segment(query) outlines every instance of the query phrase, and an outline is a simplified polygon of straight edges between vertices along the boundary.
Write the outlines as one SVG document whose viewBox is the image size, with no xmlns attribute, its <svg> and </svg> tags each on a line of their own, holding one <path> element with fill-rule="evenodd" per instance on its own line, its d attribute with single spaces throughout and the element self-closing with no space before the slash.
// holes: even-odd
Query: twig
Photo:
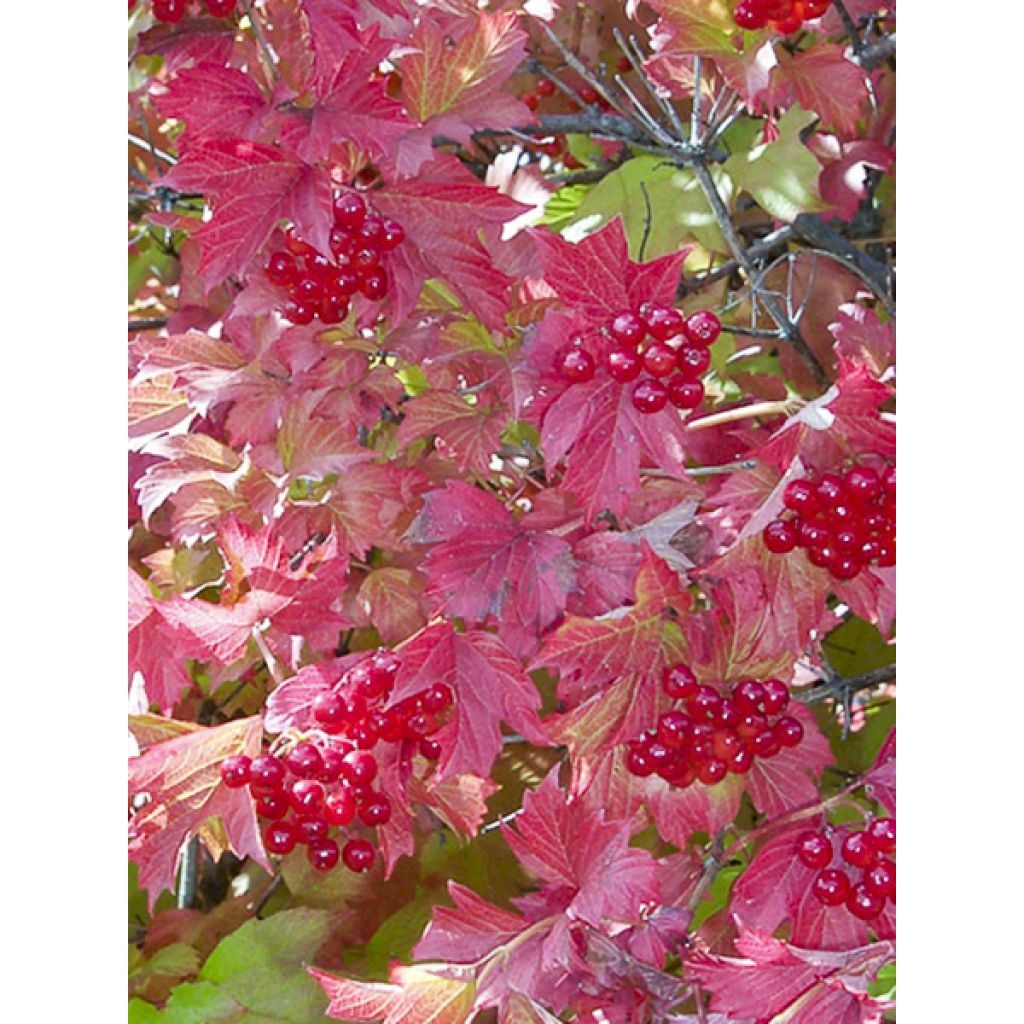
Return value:
<svg viewBox="0 0 1024 1024">
<path fill-rule="evenodd" d="M 253 10 L 248 0 L 241 0 L 241 5 L 247 16 L 262 55 L 267 65 L 266 69 L 268 83 L 272 83 L 276 77 L 277 61 L 264 35 Z"/>
<path fill-rule="evenodd" d="M 814 704 L 825 700 L 851 696 L 854 693 L 864 689 L 872 689 L 896 679 L 896 668 L 895 664 L 858 675 L 847 677 L 838 676 L 830 679 L 823 679 L 808 689 L 794 694 L 794 699 L 804 704 Z"/>
<path fill-rule="evenodd" d="M 699 55 L 694 57 L 694 94 L 692 106 L 690 140 L 691 144 L 696 145 L 700 137 L 700 121 L 702 86 L 702 59 Z"/>
<path fill-rule="evenodd" d="M 638 258 L 640 262 L 644 262 L 644 256 L 652 225 L 652 209 L 646 185 L 642 180 L 639 184 L 644 199 L 645 207 L 645 214 L 644 231 L 638 253 Z"/>
<path fill-rule="evenodd" d="M 583 78 L 607 103 L 624 116 L 628 116 L 619 104 L 617 99 L 605 86 L 601 79 L 596 76 L 565 46 L 561 40 L 546 23 L 541 22 L 540 27 L 549 40 L 560 53 L 570 68 Z"/>
<path fill-rule="evenodd" d="M 684 470 L 685 474 L 695 477 L 700 477 L 720 475 L 756 468 L 757 463 L 756 459 L 746 459 L 723 465 L 688 468 Z"/>
<path fill-rule="evenodd" d="M 851 41 L 855 54 L 859 54 L 863 48 L 864 44 L 857 27 L 842 0 L 833 0 L 833 6 L 843 23 L 844 28 Z"/>
<path fill-rule="evenodd" d="M 859 53 L 854 53 L 853 61 L 866 70 L 870 70 L 896 55 L 896 36 L 895 33 L 883 37 L 875 42 L 863 46 Z"/>
<path fill-rule="evenodd" d="M 584 109 L 588 106 L 576 90 L 553 72 L 546 68 L 539 60 L 533 59 L 526 62 L 528 68 L 536 74 L 541 75 L 550 81 L 561 92 Z"/>
<path fill-rule="evenodd" d="M 629 61 L 635 73 L 662 113 L 667 117 L 680 140 L 684 137 L 684 128 L 677 112 L 669 100 L 662 96 L 653 83 L 643 67 L 643 56 L 634 37 L 630 36 L 627 44 L 619 29 L 613 28 L 613 34 L 620 48 Z"/>
<path fill-rule="evenodd" d="M 479 830 L 481 834 L 490 832 L 500 828 L 503 824 L 507 824 L 513 821 L 523 812 L 521 808 L 511 812 L 483 825 Z"/>
<path fill-rule="evenodd" d="M 248 908 L 252 911 L 254 917 L 259 918 L 262 911 L 266 905 L 283 883 L 283 877 L 279 870 L 271 879 L 266 888 L 255 903 Z"/>
<path fill-rule="evenodd" d="M 127 133 L 129 142 L 149 152 L 155 157 L 162 159 L 172 165 L 176 163 L 177 159 L 173 155 L 145 140 L 131 133 Z"/>
<path fill-rule="evenodd" d="M 255 641 L 264 659 L 267 669 L 277 685 L 281 685 L 284 681 L 284 677 L 281 673 L 279 664 L 271 651 L 262 632 L 258 627 L 253 627 L 252 634 Z"/>
<path fill-rule="evenodd" d="M 778 401 L 764 401 L 734 408 L 715 413 L 687 422 L 685 429 L 690 430 L 700 430 L 730 422 L 761 416 L 791 415 L 801 405 L 792 398 Z"/>
<path fill-rule="evenodd" d="M 724 845 L 725 831 L 723 827 L 718 833 L 712 842 L 703 866 L 703 872 L 690 898 L 687 903 L 686 908 L 690 913 L 694 913 L 722 867 L 724 862 Z"/>
<path fill-rule="evenodd" d="M 168 321 L 168 317 L 154 317 L 150 318 L 143 318 L 128 321 L 128 332 L 156 330 L 166 327 Z"/>
</svg>

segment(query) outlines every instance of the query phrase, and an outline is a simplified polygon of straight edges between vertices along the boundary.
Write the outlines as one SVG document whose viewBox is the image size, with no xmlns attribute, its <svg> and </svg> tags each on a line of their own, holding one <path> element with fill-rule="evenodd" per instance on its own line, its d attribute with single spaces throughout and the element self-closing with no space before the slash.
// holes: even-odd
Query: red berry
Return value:
<svg viewBox="0 0 1024 1024">
<path fill-rule="evenodd" d="M 282 790 L 287 774 L 287 770 L 283 762 L 275 756 L 265 755 L 253 759 L 250 768 L 250 785 L 253 790 L 259 792 L 276 792 Z"/>
<path fill-rule="evenodd" d="M 850 892 L 851 884 L 848 876 L 842 870 L 827 868 L 819 872 L 812 885 L 812 891 L 815 897 L 826 906 L 835 907 L 842 905 L 846 900 Z"/>
<path fill-rule="evenodd" d="M 846 900 L 846 906 L 853 915 L 862 920 L 873 920 L 880 916 L 884 909 L 885 899 L 862 883 L 858 883 L 851 888 Z"/>
<path fill-rule="evenodd" d="M 712 739 L 715 757 L 727 764 L 735 755 L 738 750 L 743 749 L 743 745 L 738 735 L 730 729 L 715 729 Z"/>
<path fill-rule="evenodd" d="M 764 687 L 759 681 L 751 679 L 742 681 L 733 688 L 732 697 L 741 713 L 746 714 L 759 712 L 765 693 Z"/>
<path fill-rule="evenodd" d="M 798 532 L 792 520 L 776 519 L 769 523 L 761 533 L 766 547 L 771 552 L 777 554 L 785 554 L 791 551 L 796 547 L 798 539 Z"/>
<path fill-rule="evenodd" d="M 284 288 L 297 278 L 298 272 L 295 261 L 291 254 L 285 251 L 274 251 L 268 258 L 265 269 L 268 279 L 274 284 Z"/>
<path fill-rule="evenodd" d="M 319 277 L 309 276 L 303 276 L 294 283 L 291 290 L 292 296 L 300 302 L 309 304 L 311 308 L 315 308 L 323 296 L 324 287 L 323 282 Z"/>
<path fill-rule="evenodd" d="M 290 821 L 277 821 L 268 825 L 263 833 L 263 839 L 264 845 L 269 853 L 280 855 L 288 854 L 295 846 L 298 840 L 298 835 L 295 827 Z"/>
<path fill-rule="evenodd" d="M 670 402 L 676 407 L 682 409 L 694 409 L 699 406 L 704 397 L 704 387 L 702 382 L 698 380 L 688 380 L 680 374 L 675 374 L 666 381 Z"/>
<path fill-rule="evenodd" d="M 874 849 L 881 853 L 891 853 L 896 851 L 896 823 L 894 818 L 881 818 L 873 821 L 868 825 L 865 831 L 868 841 Z"/>
<path fill-rule="evenodd" d="M 599 98 L 599 94 L 595 88 L 589 85 L 582 85 L 577 91 L 580 98 L 585 104 L 590 105 L 597 103 Z"/>
<path fill-rule="evenodd" d="M 830 539 L 830 532 L 824 524 L 813 520 L 799 519 L 797 529 L 797 541 L 799 546 L 808 549 L 824 547 Z"/>
<path fill-rule="evenodd" d="M 568 347 L 560 350 L 555 356 L 555 370 L 563 379 L 571 383 L 583 383 L 592 379 L 596 371 L 596 364 L 592 355 L 584 349 L 576 347 Z"/>
<path fill-rule="evenodd" d="M 678 664 L 664 669 L 662 680 L 662 687 L 667 696 L 675 700 L 685 700 L 695 695 L 698 690 L 698 683 L 695 675 L 689 667 L 684 664 Z"/>
<path fill-rule="evenodd" d="M 645 749 L 631 749 L 627 755 L 626 763 L 627 769 L 630 773 L 639 777 L 645 777 L 653 774 L 655 770 L 655 766 L 648 756 Z"/>
<path fill-rule="evenodd" d="M 540 103 L 540 97 L 533 93 L 528 92 L 520 95 L 520 100 L 532 111 L 536 111 Z"/>
<path fill-rule="evenodd" d="M 356 812 L 356 801 L 350 790 L 343 785 L 326 796 L 324 807 L 324 813 L 328 822 L 335 826 L 345 826 L 353 820 Z"/>
<path fill-rule="evenodd" d="M 360 290 L 365 297 L 373 301 L 378 301 L 384 298 L 388 292 L 389 284 L 386 272 L 379 268 L 368 272 L 360 277 Z"/>
<path fill-rule="evenodd" d="M 312 779 L 323 770 L 323 762 L 319 750 L 310 743 L 300 743 L 293 748 L 285 755 L 284 760 L 290 771 L 300 779 Z"/>
<path fill-rule="evenodd" d="M 803 14 L 805 20 L 812 20 L 821 17 L 828 9 L 832 0 L 803 0 Z"/>
<path fill-rule="evenodd" d="M 752 753 L 758 757 L 769 759 L 777 755 L 780 751 L 781 747 L 773 731 L 769 728 L 750 739 L 749 744 Z"/>
<path fill-rule="evenodd" d="M 326 295 L 321 301 L 318 310 L 318 315 L 321 322 L 326 325 L 334 325 L 339 323 L 347 316 L 349 309 L 348 303 L 344 301 L 339 301 Z"/>
<path fill-rule="evenodd" d="M 772 727 L 772 733 L 781 748 L 792 748 L 798 746 L 804 736 L 804 729 L 800 721 L 791 716 L 783 716 Z"/>
<path fill-rule="evenodd" d="M 655 343 L 648 346 L 644 352 L 643 359 L 644 369 L 653 376 L 659 378 L 669 375 L 676 368 L 676 353 L 669 346 L 659 343 Z"/>
<path fill-rule="evenodd" d="M 323 767 L 316 779 L 326 785 L 330 785 L 338 781 L 342 774 L 344 765 L 344 756 L 351 748 L 347 743 L 342 747 L 328 747 L 321 752 Z"/>
<path fill-rule="evenodd" d="M 688 340 L 695 345 L 709 348 L 717 339 L 721 332 L 722 326 L 720 320 L 714 313 L 708 310 L 698 310 L 687 317 L 684 323 L 684 332 Z"/>
<path fill-rule="evenodd" d="M 643 318 L 647 325 L 648 333 L 657 341 L 665 341 L 680 334 L 683 328 L 683 319 L 679 311 L 672 307 L 656 306 L 646 311 Z"/>
<path fill-rule="evenodd" d="M 153 5 L 153 13 L 156 19 L 165 23 L 176 23 L 182 19 L 186 11 L 186 0 L 154 0 Z"/>
<path fill-rule="evenodd" d="M 387 823 L 391 817 L 391 803 L 386 795 L 379 793 L 373 793 L 361 803 L 359 810 L 360 820 L 365 824 L 372 827 L 381 826 Z"/>
<path fill-rule="evenodd" d="M 550 79 L 544 78 L 540 78 L 537 82 L 535 88 L 537 94 L 542 97 L 549 97 L 553 95 L 555 91 L 555 85 Z"/>
<path fill-rule="evenodd" d="M 721 760 L 713 759 L 699 763 L 697 770 L 697 777 L 700 782 L 708 786 L 716 784 L 724 779 L 728 771 L 728 766 L 726 762 Z"/>
<path fill-rule="evenodd" d="M 872 846 L 865 832 L 853 832 L 846 836 L 841 845 L 841 855 L 846 862 L 856 867 L 869 868 L 878 858 L 878 851 Z"/>
<path fill-rule="evenodd" d="M 693 717 L 699 721 L 709 721 L 715 716 L 722 703 L 722 696 L 715 687 L 705 684 L 697 687 L 697 692 L 687 700 L 687 709 Z"/>
<path fill-rule="evenodd" d="M 680 371 L 685 378 L 694 380 L 700 378 L 710 367 L 711 357 L 709 349 L 691 345 L 685 345 L 679 349 L 676 358 L 677 364 Z"/>
<path fill-rule="evenodd" d="M 750 740 L 763 733 L 769 728 L 766 717 L 762 714 L 757 712 L 752 712 L 743 715 L 735 728 L 739 736 L 745 740 Z"/>
<path fill-rule="evenodd" d="M 664 384 L 659 380 L 652 378 L 648 378 L 635 383 L 631 393 L 631 402 L 634 408 L 644 414 L 653 414 L 662 410 L 668 402 L 668 393 Z"/>
<path fill-rule="evenodd" d="M 356 750 L 345 756 L 345 763 L 344 774 L 352 783 L 370 785 L 377 776 L 377 763 L 375 758 L 365 750 Z"/>
<path fill-rule="evenodd" d="M 644 322 L 635 312 L 623 312 L 616 316 L 609 326 L 609 331 L 614 341 L 619 345 L 632 347 L 638 345 L 644 338 L 646 334 L 646 326 Z"/>
<path fill-rule="evenodd" d="M 859 561 L 852 557 L 847 555 L 842 555 L 837 552 L 838 557 L 829 565 L 829 569 L 833 577 L 840 581 L 848 581 L 853 579 L 859 574 L 861 567 Z"/>
<path fill-rule="evenodd" d="M 355 269 L 360 272 L 369 271 L 379 266 L 380 260 L 380 252 L 376 248 L 364 247 L 357 250 L 353 255 L 352 260 L 352 264 Z"/>
<path fill-rule="evenodd" d="M 289 809 L 289 804 L 283 793 L 276 792 L 274 793 L 261 793 L 256 798 L 256 810 L 258 816 L 270 820 L 279 820 L 285 817 Z"/>
<path fill-rule="evenodd" d="M 844 481 L 846 492 L 851 503 L 859 507 L 864 507 L 871 504 L 882 492 L 882 482 L 878 473 L 870 467 L 864 466 L 855 466 L 845 474 Z"/>
<path fill-rule="evenodd" d="M 428 760 L 437 760 L 440 756 L 442 749 L 441 744 L 436 740 L 424 738 L 420 742 L 419 747 L 419 751 L 422 756 Z"/>
<path fill-rule="evenodd" d="M 765 715 L 772 716 L 779 713 L 788 705 L 790 697 L 789 688 L 779 680 L 773 678 L 762 681 L 765 693 L 764 698 Z"/>
<path fill-rule="evenodd" d="M 842 479 L 834 474 L 824 474 L 818 482 L 815 489 L 822 509 L 827 510 L 833 509 L 842 504 L 846 497 L 845 489 Z"/>
<path fill-rule="evenodd" d="M 733 11 L 733 19 L 736 25 L 746 30 L 755 31 L 764 27 L 767 23 L 767 18 L 753 7 L 749 0 L 740 0 Z"/>
<path fill-rule="evenodd" d="M 841 556 L 831 547 L 826 544 L 820 547 L 815 547 L 808 550 L 808 560 L 817 567 L 821 568 L 830 569 L 837 561 Z"/>
<path fill-rule="evenodd" d="M 350 839 L 342 850 L 342 858 L 346 866 L 353 872 L 361 872 L 369 870 L 373 865 L 375 858 L 375 852 L 373 846 L 365 839 Z"/>
<path fill-rule="evenodd" d="M 341 697 L 333 692 L 329 691 L 320 694 L 313 700 L 312 711 L 315 721 L 324 726 L 333 727 L 342 725 L 346 720 L 346 707 Z"/>
<path fill-rule="evenodd" d="M 424 709 L 433 713 L 441 713 L 451 706 L 454 700 L 454 696 L 450 687 L 442 683 L 436 683 L 423 693 Z"/>
<path fill-rule="evenodd" d="M 657 730 L 657 736 L 660 742 L 669 748 L 678 749 L 685 745 L 692 726 L 692 720 L 683 711 L 672 710 L 660 715 Z"/>
<path fill-rule="evenodd" d="M 729 772 L 736 774 L 745 774 L 750 771 L 753 764 L 753 756 L 746 747 L 740 747 L 728 762 Z"/>
<path fill-rule="evenodd" d="M 326 817 L 319 814 L 301 816 L 295 821 L 300 841 L 308 845 L 313 844 L 320 840 L 326 839 L 329 833 L 330 825 Z"/>
<path fill-rule="evenodd" d="M 346 192 L 335 198 L 333 205 L 335 223 L 343 228 L 358 229 L 363 223 L 367 215 L 367 206 L 365 200 L 357 192 Z"/>
<path fill-rule="evenodd" d="M 211 17 L 226 18 L 230 17 L 234 10 L 235 6 L 236 0 L 206 0 L 207 8 Z"/>
<path fill-rule="evenodd" d="M 328 838 L 322 838 L 309 844 L 307 855 L 309 862 L 316 871 L 327 872 L 331 870 L 338 864 L 340 853 L 337 843 L 333 840 Z"/>
<path fill-rule="evenodd" d="M 282 313 L 286 320 L 296 325 L 309 325 L 316 316 L 316 307 L 308 302 L 290 299 L 283 306 Z"/>
<path fill-rule="evenodd" d="M 395 250 L 405 239 L 405 231 L 402 225 L 396 220 L 386 217 L 383 221 L 383 231 L 380 238 L 379 245 L 380 250 L 384 252 L 390 252 Z"/>
<path fill-rule="evenodd" d="M 862 880 L 867 888 L 878 895 L 890 899 L 895 899 L 896 891 L 896 866 L 893 861 L 883 858 L 866 871 Z"/>
<path fill-rule="evenodd" d="M 288 797 L 289 802 L 294 811 L 299 814 L 310 814 L 319 810 L 323 805 L 325 797 L 324 785 L 317 781 L 309 779 L 300 779 L 289 786 Z"/>
<path fill-rule="evenodd" d="M 250 778 L 251 759 L 245 755 L 233 755 L 225 758 L 220 764 L 220 776 L 224 785 L 233 789 L 245 787 L 249 784 Z"/>
<path fill-rule="evenodd" d="M 772 26 L 781 34 L 788 35 L 797 31 L 802 25 L 802 19 L 798 14 L 793 14 L 788 17 L 775 21 Z"/>
<path fill-rule="evenodd" d="M 298 236 L 294 228 L 290 228 L 286 231 L 285 238 L 285 248 L 295 256 L 304 257 L 315 255 L 315 251 L 310 244 Z"/>
<path fill-rule="evenodd" d="M 805 831 L 796 838 L 796 856 L 806 866 L 815 870 L 827 867 L 833 858 L 833 846 L 826 836 L 819 832 L 813 831 Z"/>
<path fill-rule="evenodd" d="M 355 237 L 358 245 L 377 250 L 384 233 L 384 224 L 381 218 L 373 214 L 369 214 L 355 232 Z"/>
<path fill-rule="evenodd" d="M 635 380 L 640 374 L 642 366 L 642 359 L 636 352 L 622 349 L 612 349 L 605 358 L 605 366 L 612 378 L 621 383 L 625 383 Z"/>
<path fill-rule="evenodd" d="M 821 509 L 822 504 L 813 484 L 808 479 L 796 479 L 787 484 L 783 494 L 783 505 L 805 519 L 815 516 Z"/>
</svg>

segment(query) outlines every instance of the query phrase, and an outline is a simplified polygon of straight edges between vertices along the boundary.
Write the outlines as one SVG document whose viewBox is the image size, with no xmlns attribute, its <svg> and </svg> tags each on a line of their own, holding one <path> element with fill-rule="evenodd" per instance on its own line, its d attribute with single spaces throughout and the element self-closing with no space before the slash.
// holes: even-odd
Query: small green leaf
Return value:
<svg viewBox="0 0 1024 1024">
<path fill-rule="evenodd" d="M 549 197 L 545 209 L 544 214 L 538 223 L 549 226 L 552 230 L 560 231 L 574 220 L 576 216 L 577 209 L 589 190 L 590 186 L 584 185 L 573 185 L 560 188 Z"/>
</svg>

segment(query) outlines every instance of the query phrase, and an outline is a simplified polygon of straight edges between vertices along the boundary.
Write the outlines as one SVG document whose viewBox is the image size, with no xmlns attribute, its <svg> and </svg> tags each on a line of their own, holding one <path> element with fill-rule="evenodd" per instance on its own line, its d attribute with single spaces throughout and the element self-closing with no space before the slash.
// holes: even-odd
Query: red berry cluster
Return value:
<svg viewBox="0 0 1024 1024">
<path fill-rule="evenodd" d="M 366 837 L 351 834 L 361 825 L 374 829 L 390 821 L 392 809 L 389 797 L 371 787 L 378 774 L 378 762 L 370 751 L 379 741 L 400 742 L 409 757 L 416 748 L 427 760 L 436 760 L 442 751 L 439 743 L 430 737 L 442 727 L 442 718 L 455 701 L 449 686 L 438 683 L 385 710 L 383 706 L 392 691 L 400 660 L 391 651 L 380 651 L 350 669 L 334 688 L 317 696 L 311 710 L 317 728 L 281 755 L 268 754 L 252 759 L 244 755 L 230 756 L 221 763 L 221 779 L 228 788 L 249 788 L 255 801 L 258 816 L 266 821 L 262 837 L 268 853 L 286 855 L 299 844 L 305 844 L 310 865 L 323 872 L 333 869 L 340 858 L 351 871 L 366 871 L 375 863 L 375 847 Z M 330 834 L 334 828 L 345 840 L 343 848 Z"/>
<path fill-rule="evenodd" d="M 769 25 L 777 32 L 788 35 L 799 30 L 804 22 L 819 18 L 825 14 L 832 0 L 741 0 L 735 7 L 733 13 L 734 22 L 741 28 L 749 30 L 759 30 Z"/>
<path fill-rule="evenodd" d="M 556 85 L 549 78 L 538 78 L 532 91 L 521 94 L 520 99 L 531 111 L 536 111 L 543 100 L 554 96 L 556 92 Z M 584 82 L 573 85 L 574 91 L 585 106 L 597 105 L 604 110 L 610 109 L 608 104 L 593 86 Z M 624 56 L 617 65 L 617 70 L 621 72 L 628 72 L 632 67 Z M 569 104 L 572 109 L 579 109 L 579 104 L 571 100 Z"/>
<path fill-rule="evenodd" d="M 840 842 L 825 831 L 805 831 L 796 838 L 796 856 L 804 865 L 818 871 L 811 890 L 819 901 L 830 908 L 845 904 L 851 913 L 863 920 L 874 920 L 883 913 L 887 901 L 896 901 L 896 862 L 888 856 L 896 851 L 896 823 L 894 818 L 879 818 L 872 821 L 861 831 L 850 832 Z M 858 868 L 862 873 L 858 881 L 849 873 Z"/>
<path fill-rule="evenodd" d="M 708 786 L 721 782 L 728 773 L 745 774 L 750 770 L 756 757 L 772 758 L 783 749 L 797 746 L 803 738 L 804 728 L 796 718 L 782 714 L 791 699 L 788 687 L 779 680 L 745 680 L 733 685 L 729 696 L 724 696 L 713 686 L 698 683 L 693 671 L 683 663 L 665 669 L 662 681 L 664 691 L 671 699 L 682 701 L 686 710 L 673 709 L 660 716 L 657 726 L 629 744 L 627 767 L 631 774 L 642 777 L 656 774 L 674 786 L 684 789 L 696 780 Z"/>
<path fill-rule="evenodd" d="M 176 23 L 182 20 L 189 4 L 189 0 L 153 0 L 152 7 L 154 16 L 158 21 L 166 23 Z M 229 18 L 234 12 L 236 5 L 236 0 L 203 0 L 210 16 L 218 18 Z M 135 5 L 130 2 L 129 11 Z"/>
<path fill-rule="evenodd" d="M 308 325 L 316 318 L 326 325 L 338 324 L 347 317 L 351 299 L 358 292 L 374 302 L 383 299 L 389 290 L 389 279 L 382 260 L 401 244 L 405 236 L 404 230 L 398 221 L 376 215 L 362 195 L 348 190 L 334 199 L 334 225 L 330 234 L 331 257 L 324 256 L 291 229 L 286 233 L 285 249 L 271 252 L 264 270 L 272 283 L 285 290 L 288 296 L 282 311 L 286 319 L 295 324 Z"/>
<path fill-rule="evenodd" d="M 773 520 L 763 529 L 763 539 L 768 550 L 776 554 L 787 554 L 798 546 L 806 550 L 808 559 L 815 566 L 827 569 L 836 580 L 851 581 L 868 565 L 890 567 L 896 565 L 896 469 L 890 462 L 880 469 L 864 464 L 854 465 L 837 474 L 831 473 L 791 481 L 784 490 L 783 503 L 791 515 Z"/>
<path fill-rule="evenodd" d="M 695 409 L 704 398 L 704 386 L 700 378 L 710 367 L 710 348 L 721 332 L 721 323 L 715 314 L 707 310 L 699 310 L 684 318 L 676 308 L 646 304 L 638 312 L 624 311 L 614 316 L 601 332 L 611 343 L 603 357 L 603 366 L 613 378 L 622 383 L 634 382 L 630 398 L 635 409 L 646 414 L 657 413 L 670 403 L 678 409 Z M 555 370 L 566 382 L 581 383 L 591 380 L 597 371 L 597 360 L 589 349 L 584 335 L 576 334 L 555 356 Z"/>
</svg>

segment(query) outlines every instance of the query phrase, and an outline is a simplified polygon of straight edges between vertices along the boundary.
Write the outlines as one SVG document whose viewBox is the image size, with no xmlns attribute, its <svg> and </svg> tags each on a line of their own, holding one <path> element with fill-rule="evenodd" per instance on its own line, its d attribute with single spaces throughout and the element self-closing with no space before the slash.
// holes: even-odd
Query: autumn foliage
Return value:
<svg viewBox="0 0 1024 1024">
<path fill-rule="evenodd" d="M 868 0 L 647 0 L 643 3 L 476 0 L 141 0 L 129 4 L 129 1022 L 347 1021 L 393 1024 L 661 1024 L 851 1024 L 895 1019 L 895 4 Z"/>
</svg>

